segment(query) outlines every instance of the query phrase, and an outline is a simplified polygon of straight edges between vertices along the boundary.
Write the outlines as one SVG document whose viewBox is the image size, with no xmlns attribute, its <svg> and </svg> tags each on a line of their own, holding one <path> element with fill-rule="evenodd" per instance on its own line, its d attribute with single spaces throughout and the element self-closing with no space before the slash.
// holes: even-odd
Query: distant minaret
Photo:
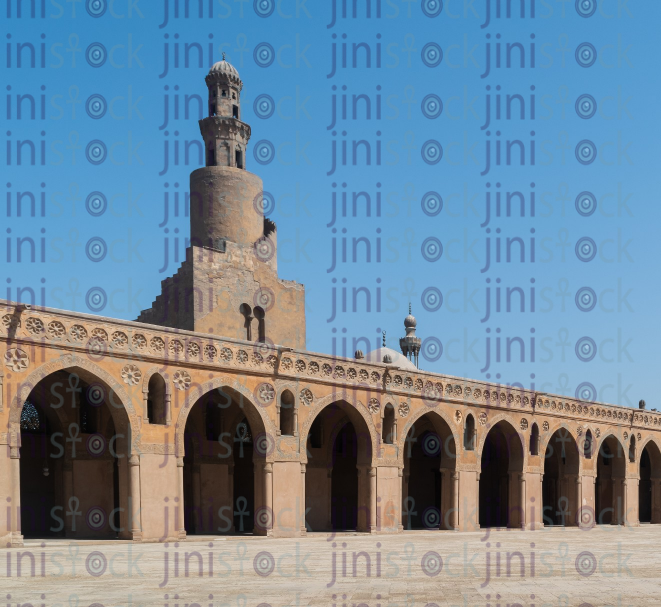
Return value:
<svg viewBox="0 0 662 607">
<path fill-rule="evenodd" d="M 404 319 L 404 324 L 406 331 L 406 336 L 400 339 L 400 345 L 402 353 L 410 360 L 412 360 L 417 368 L 419 367 L 419 363 L 418 359 L 421 346 L 421 339 L 416 336 L 416 330 L 417 322 L 415 318 L 411 313 L 411 304 L 409 304 L 409 315 Z"/>
</svg>

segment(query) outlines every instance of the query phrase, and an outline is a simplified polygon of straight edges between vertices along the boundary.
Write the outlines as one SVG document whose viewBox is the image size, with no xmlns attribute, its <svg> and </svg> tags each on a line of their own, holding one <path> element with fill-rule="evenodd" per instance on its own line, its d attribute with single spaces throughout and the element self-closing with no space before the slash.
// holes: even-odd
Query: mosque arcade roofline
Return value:
<svg viewBox="0 0 662 607">
<path fill-rule="evenodd" d="M 33 307 L 0 299 L 0 340 L 12 345 L 34 348 L 35 344 L 88 354 L 96 347 L 96 352 L 107 352 L 108 356 L 137 362 L 166 361 L 166 365 L 190 368 L 220 368 L 248 375 L 268 375 L 314 383 L 336 385 L 342 388 L 339 393 L 352 389 L 421 398 L 431 407 L 441 402 L 532 411 L 539 410 L 547 415 L 580 418 L 627 426 L 635 426 L 659 430 L 661 421 L 659 412 L 579 399 L 516 387 L 419 370 L 404 369 L 392 364 L 376 363 L 286 347 L 275 344 L 257 344 L 249 341 L 46 307 Z"/>
</svg>

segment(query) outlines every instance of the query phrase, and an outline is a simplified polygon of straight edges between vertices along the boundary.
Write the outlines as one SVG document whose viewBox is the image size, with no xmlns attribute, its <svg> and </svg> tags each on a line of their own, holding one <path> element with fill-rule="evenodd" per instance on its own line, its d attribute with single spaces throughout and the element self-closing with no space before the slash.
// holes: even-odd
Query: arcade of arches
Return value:
<svg viewBox="0 0 662 607">
<path fill-rule="evenodd" d="M 11 390 L 16 396 L 1 411 L 13 433 L 4 434 L 8 448 L 0 460 L 3 495 L 13 506 L 3 532 L 15 546 L 25 537 L 54 537 L 149 540 L 181 539 L 194 535 L 245 534 L 296 536 L 318 531 L 395 532 L 420 529 L 465 530 L 488 527 L 523 527 L 533 530 L 552 525 L 643 524 L 660 522 L 660 437 L 648 430 L 593 423 L 579 435 L 571 425 L 537 411 L 509 412 L 467 403 L 466 399 L 417 402 L 415 396 L 405 400 L 385 390 L 338 392 L 322 382 L 297 384 L 275 375 L 195 377 L 195 369 L 165 372 L 137 361 L 129 370 L 125 360 L 102 366 L 72 355 L 69 366 L 54 358 Z"/>
</svg>

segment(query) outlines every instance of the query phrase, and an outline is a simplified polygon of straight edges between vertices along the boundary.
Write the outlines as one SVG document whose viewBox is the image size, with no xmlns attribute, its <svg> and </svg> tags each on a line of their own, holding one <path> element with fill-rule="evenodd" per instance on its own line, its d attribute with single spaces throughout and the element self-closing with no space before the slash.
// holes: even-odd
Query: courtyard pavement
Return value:
<svg viewBox="0 0 662 607">
<path fill-rule="evenodd" d="M 306 538 L 278 539 L 247 536 L 193 536 L 178 544 L 136 544 L 112 541 L 26 540 L 24 548 L 5 549 L 0 559 L 0 596 L 8 607 L 94 607 L 157 605 L 164 607 L 269 607 L 319 605 L 330 607 L 440 607 L 449 606 L 514 607 L 631 606 L 660 605 L 661 550 L 660 525 L 631 528 L 605 526 L 589 530 L 548 528 L 543 531 L 495 530 L 469 533 L 409 531 L 397 535 L 331 534 L 311 533 Z"/>
</svg>

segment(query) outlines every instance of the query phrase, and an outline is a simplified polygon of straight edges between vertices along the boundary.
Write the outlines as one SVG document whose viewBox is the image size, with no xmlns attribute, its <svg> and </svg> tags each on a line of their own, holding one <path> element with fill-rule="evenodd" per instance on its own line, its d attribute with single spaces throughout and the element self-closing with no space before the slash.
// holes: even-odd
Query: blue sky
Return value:
<svg viewBox="0 0 662 607">
<path fill-rule="evenodd" d="M 44 16 L 30 17 L 29 2 L 3 16 L 2 82 L 5 144 L 1 153 L 5 191 L 9 193 L 13 212 L 2 211 L 12 255 L 9 260 L 5 241 L 0 258 L 12 300 L 18 288 L 45 289 L 47 306 L 91 312 L 84 296 L 95 287 L 107 293 L 102 315 L 133 319 L 157 297 L 161 280 L 175 272 L 174 249 L 182 260 L 189 218 L 174 215 L 174 191 L 183 199 L 190 172 L 200 166 L 194 146 L 187 165 L 182 157 L 186 141 L 200 141 L 196 100 L 186 120 L 184 95 L 205 95 L 210 43 L 214 62 L 225 52 L 243 78 L 242 118 L 253 127 L 247 169 L 260 175 L 276 203 L 271 215 L 278 227 L 280 276 L 307 285 L 307 348 L 322 352 L 353 353 L 353 341 L 368 337 L 374 345 L 386 329 L 389 346 L 396 348 L 410 301 L 425 345 L 421 368 L 449 374 L 533 385 L 538 389 L 574 395 L 582 384 L 598 400 L 636 406 L 640 397 L 659 409 L 660 328 L 659 7 L 605 0 L 590 17 L 580 17 L 573 2 L 535 2 L 535 14 L 519 18 L 520 2 L 513 2 L 512 16 L 496 18 L 496 2 L 491 3 L 491 21 L 485 28 L 485 2 L 446 2 L 439 16 L 434 2 L 372 1 L 370 19 L 365 16 L 365 0 L 358 2 L 358 16 L 342 18 L 342 0 L 333 27 L 331 2 L 204 2 L 202 19 L 193 1 L 189 18 L 170 0 L 167 24 L 162 1 L 110 4 L 99 18 L 90 15 L 105 2 L 44 3 Z M 340 217 L 330 226 L 332 192 L 370 192 L 372 216 Z M 371 164 L 367 167 L 361 145 L 358 165 L 330 168 L 332 141 L 359 141 L 371 142 Z M 357 262 L 332 264 L 332 243 L 366 237 L 372 246 L 369 264 L 360 245 Z M 45 192 L 45 216 L 16 216 L 16 192 Z M 30 165 L 27 144 L 17 165 L 17 140 L 45 144 L 44 164 Z M 505 217 L 505 192 L 524 192 L 526 215 Z M 333 95 L 340 110 L 343 92 L 349 96 L 349 117 L 330 130 Z M 349 290 L 349 308 L 332 319 L 332 288 Z M 368 95 L 372 112 L 351 119 L 351 95 Z M 591 164 L 580 164 L 574 152 L 581 141 L 593 142 L 597 156 Z M 274 160 L 261 166 L 251 152 L 265 139 L 274 146 Z M 95 166 L 86 157 L 86 147 L 94 140 L 105 144 L 106 160 Z M 591 67 L 580 67 L 574 51 L 588 41 L 597 53 Z M 96 216 L 85 207 L 91 192 L 102 192 L 107 202 L 106 211 Z M 442 161 L 427 165 L 420 151 L 429 140 L 443 149 Z M 106 256 L 99 262 L 86 255 L 86 244 L 96 237 L 104 240 Z M 506 312 L 505 288 L 523 290 L 526 311 L 520 312 L 517 294 L 510 312 Z M 34 264 L 24 242 L 20 264 L 16 259 L 17 238 L 34 237 L 37 251 Z M 256 115 L 255 99 L 269 95 L 275 109 L 270 117 Z M 370 311 L 361 296 L 353 313 L 350 290 L 363 287 L 372 292 Z M 437 192 L 444 204 L 425 213 L 421 202 L 427 192 Z M 505 96 L 521 95 L 526 102 L 524 120 L 515 101 L 508 121 Z M 512 144 L 513 162 L 505 166 L 507 142 L 522 141 L 526 166 L 519 166 L 519 143 Z M 99 43 L 103 65 L 94 68 L 86 58 L 92 44 Z M 27 97 L 17 117 L 17 95 L 35 96 L 36 118 L 31 120 Z M 588 212 L 580 215 L 574 204 L 580 192 L 590 192 Z M 364 46 L 357 52 L 358 67 L 351 67 L 353 45 L 369 46 L 372 64 L 366 68 Z M 596 114 L 583 120 L 574 105 L 583 94 L 594 98 L 581 111 Z M 506 238 L 525 243 L 525 262 L 519 262 L 519 242 L 513 240 L 510 264 L 506 259 Z M 199 43 L 204 51 L 201 62 L 194 47 L 185 66 L 185 44 Z M 90 100 L 100 94 L 106 113 L 99 119 Z M 490 222 L 485 221 L 485 195 L 489 190 L 493 204 Z M 422 101 L 431 94 L 442 100 L 441 114 L 432 118 L 439 107 Z M 503 192 L 502 217 L 495 217 L 496 192 Z M 172 200 L 168 221 L 164 223 L 164 193 Z M 347 43 L 349 67 L 341 67 L 342 43 Z M 492 167 L 485 173 L 487 141 L 492 148 Z M 170 165 L 164 173 L 164 141 L 170 146 Z M 171 263 L 164 269 L 164 241 L 168 238 Z M 496 140 L 501 141 L 503 164 L 496 166 Z M 164 126 L 164 97 L 170 104 L 170 123 Z M 492 294 L 490 318 L 486 320 L 486 289 Z M 486 123 L 486 95 L 490 96 L 492 122 Z M 502 289 L 502 310 L 496 311 L 496 287 Z M 180 147 L 180 164 L 173 165 L 175 140 Z M 487 238 L 491 247 L 491 265 L 485 271 Z M 502 361 L 496 362 L 496 338 L 502 342 Z M 491 70 L 486 74 L 486 44 L 490 44 Z M 496 238 L 501 239 L 502 261 L 496 262 Z M 376 192 L 381 191 L 381 216 L 376 216 Z M 30 67 L 30 47 L 34 44 L 37 66 Z M 530 193 L 535 192 L 535 216 L 530 215 Z M 518 42 L 524 50 L 525 68 L 519 64 Z M 376 163 L 377 139 L 381 142 L 381 165 Z M 436 67 L 434 52 L 433 42 L 443 56 Z M 44 238 L 45 262 L 41 261 L 39 238 Z M 496 67 L 497 44 L 501 45 L 501 67 Z M 333 43 L 339 59 L 332 74 Z M 511 45 L 511 68 L 507 67 L 506 45 Z M 381 261 L 376 260 L 377 238 L 381 240 Z M 381 310 L 376 310 L 377 289 L 381 289 Z M 490 365 L 486 359 L 487 337 L 491 345 Z M 525 362 L 520 362 L 520 341 L 524 344 Z M 514 343 L 507 361 L 506 339 Z M 444 297 L 438 308 L 434 288 Z M 502 117 L 495 114 L 499 94 Z M 180 118 L 173 116 L 176 96 Z"/>
</svg>

